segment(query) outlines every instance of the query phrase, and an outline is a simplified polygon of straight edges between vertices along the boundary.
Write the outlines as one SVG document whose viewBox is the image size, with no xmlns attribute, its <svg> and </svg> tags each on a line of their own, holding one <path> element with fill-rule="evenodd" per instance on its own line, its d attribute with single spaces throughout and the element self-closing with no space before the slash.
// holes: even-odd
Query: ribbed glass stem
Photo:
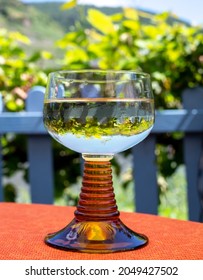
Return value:
<svg viewBox="0 0 203 280">
<path fill-rule="evenodd" d="M 75 212 L 75 216 L 77 220 L 84 221 L 90 220 L 94 221 L 115 220 L 119 218 L 119 212 L 117 208 L 114 192 L 112 180 L 112 172 L 111 165 L 110 161 L 85 161 L 83 179 L 81 191 L 77 208 Z"/>
</svg>

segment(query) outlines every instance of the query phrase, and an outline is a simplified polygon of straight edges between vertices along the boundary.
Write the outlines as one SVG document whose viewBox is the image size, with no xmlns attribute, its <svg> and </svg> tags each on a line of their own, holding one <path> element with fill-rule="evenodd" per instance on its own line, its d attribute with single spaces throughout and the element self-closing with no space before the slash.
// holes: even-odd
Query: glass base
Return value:
<svg viewBox="0 0 203 280">
<path fill-rule="evenodd" d="M 45 239 L 45 243 L 50 246 L 60 249 L 70 251 L 74 251 L 90 253 L 107 253 L 132 250 L 139 248 L 147 244 L 148 242 L 148 238 L 141 234 L 136 233 L 131 230 L 122 223 L 120 219 L 116 219 L 115 221 L 80 221 L 74 218 L 71 223 L 61 230 L 57 232 L 52 234 L 48 234 Z"/>
</svg>

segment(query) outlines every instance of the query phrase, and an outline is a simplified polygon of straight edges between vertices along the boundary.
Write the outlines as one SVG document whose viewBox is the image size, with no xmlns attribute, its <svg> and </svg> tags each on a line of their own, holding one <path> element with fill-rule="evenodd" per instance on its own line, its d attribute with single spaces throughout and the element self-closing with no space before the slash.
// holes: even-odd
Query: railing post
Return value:
<svg viewBox="0 0 203 280">
<path fill-rule="evenodd" d="M 158 212 L 158 192 L 156 172 L 157 172 L 156 166 L 155 149 L 156 142 L 156 138 L 154 134 L 150 134 L 146 139 L 137 145 L 132 148 L 133 156 L 133 166 L 134 170 L 133 170 L 135 185 L 135 200 L 136 212 L 155 214 L 159 213 Z"/>
<path fill-rule="evenodd" d="M 29 173 L 29 178 L 31 189 L 31 199 L 33 203 L 43 203 L 52 204 L 54 196 L 54 181 L 52 151 L 52 146 L 51 137 L 48 135 L 37 135 L 33 134 L 28 136 L 28 151 Z M 46 90 L 42 87 L 34 87 L 28 92 L 28 96 L 26 102 L 26 107 L 27 111 L 31 112 L 35 112 L 42 111 L 43 109 L 44 91 Z"/>
<path fill-rule="evenodd" d="M 1 134 L 0 137 L 0 202 L 4 200 L 3 190 L 2 181 L 3 174 L 2 169 L 3 169 L 2 154 L 1 139 Z M 1 92 L 0 95 L 0 114 L 3 110 L 3 102 Z"/>
<path fill-rule="evenodd" d="M 201 153 L 199 170 L 198 177 L 198 190 L 200 197 L 200 204 L 201 208 L 200 213 L 200 222 L 203 222 L 203 148 L 202 146 L 202 151 Z"/>
<path fill-rule="evenodd" d="M 203 213 L 203 209 L 201 206 L 201 200 L 203 204 L 202 191 L 203 193 L 203 183 L 200 179 L 200 165 L 201 155 L 203 147 L 203 134 L 199 132 L 195 133 L 185 133 L 184 142 L 183 141 L 184 147 L 184 157 L 186 169 L 187 184 L 187 193 L 189 216 L 189 220 L 197 221 L 201 221 Z M 183 92 L 183 104 L 184 108 L 189 110 L 198 109 L 203 109 L 203 88 L 196 88 L 194 89 L 188 89 Z"/>
</svg>

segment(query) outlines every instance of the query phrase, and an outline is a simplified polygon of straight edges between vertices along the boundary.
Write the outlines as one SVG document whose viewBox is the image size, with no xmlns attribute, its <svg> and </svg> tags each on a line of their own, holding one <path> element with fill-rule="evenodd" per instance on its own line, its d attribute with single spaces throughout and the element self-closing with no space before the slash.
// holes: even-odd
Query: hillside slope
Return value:
<svg viewBox="0 0 203 280">
<path fill-rule="evenodd" d="M 65 33 L 65 31 L 61 25 L 55 21 L 50 20 L 50 16 L 42 11 L 36 8 L 31 5 L 27 5 L 23 4 L 16 0 L 0 0 L 0 27 L 8 29 L 10 31 L 18 31 L 25 35 L 29 37 L 31 41 L 31 45 L 29 47 L 28 52 L 36 51 L 42 49 L 44 49 L 48 51 L 55 52 L 55 48 L 54 43 L 57 39 L 60 39 Z"/>
</svg>

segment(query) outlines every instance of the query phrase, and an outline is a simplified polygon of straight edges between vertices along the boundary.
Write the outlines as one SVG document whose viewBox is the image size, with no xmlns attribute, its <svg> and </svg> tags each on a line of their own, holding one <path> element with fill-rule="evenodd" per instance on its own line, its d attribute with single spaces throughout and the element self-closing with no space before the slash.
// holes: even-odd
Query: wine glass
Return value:
<svg viewBox="0 0 203 280">
<path fill-rule="evenodd" d="M 130 250 L 138 248 L 147 244 L 148 239 L 145 235 L 134 232 L 130 229 L 120 220 L 113 187 L 112 179 L 111 160 L 115 154 L 130 148 L 146 138 L 154 125 L 154 102 L 149 74 L 130 71 L 96 70 L 76 70 L 74 71 L 59 71 L 50 73 L 44 100 L 44 124 L 51 136 L 57 141 L 66 147 L 82 154 L 84 161 L 84 168 L 82 186 L 78 204 L 72 221 L 65 227 L 57 232 L 49 234 L 45 237 L 45 243 L 49 245 L 60 249 L 92 253 L 105 253 Z"/>
</svg>

